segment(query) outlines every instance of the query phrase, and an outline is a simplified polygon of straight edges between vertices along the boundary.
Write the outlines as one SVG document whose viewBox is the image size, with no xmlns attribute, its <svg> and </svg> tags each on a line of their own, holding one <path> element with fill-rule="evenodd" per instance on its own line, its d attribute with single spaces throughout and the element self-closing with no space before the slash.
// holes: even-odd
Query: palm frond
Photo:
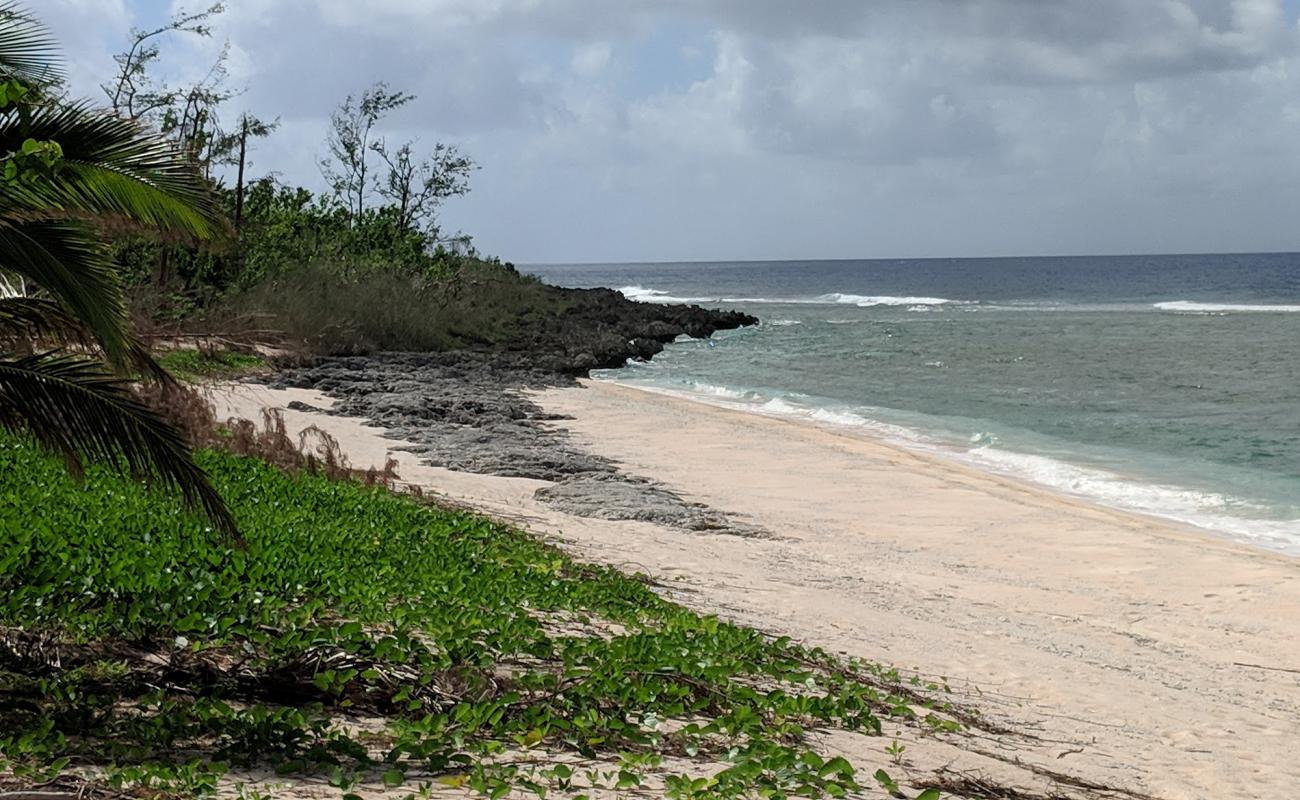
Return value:
<svg viewBox="0 0 1300 800">
<path fill-rule="evenodd" d="M 42 105 L 31 108 L 26 121 L 11 113 L 0 118 L 0 152 L 18 150 L 26 138 L 58 142 L 64 155 L 58 171 L 48 179 L 0 184 L 0 207 L 10 214 L 16 211 L 64 212 L 71 216 L 124 216 L 139 223 L 200 238 L 210 238 L 222 229 L 221 217 L 213 193 L 175 145 L 160 135 L 144 130 L 135 123 L 95 109 L 84 103 Z"/>
<path fill-rule="evenodd" d="M 66 348 L 70 347 L 95 354 L 102 354 L 98 337 L 57 302 L 46 298 L 24 297 L 0 297 L 0 351 L 34 350 L 41 345 L 51 345 Z M 127 363 L 143 380 L 169 385 L 176 381 L 154 358 L 148 347 L 133 337 L 127 341 Z"/>
<path fill-rule="evenodd" d="M 16 2 L 2 2 L 0 6 L 0 74 L 30 84 L 43 84 L 59 80 L 63 76 L 57 67 L 58 49 L 56 42 L 42 23 Z"/>
<path fill-rule="evenodd" d="M 131 338 L 129 320 L 119 276 L 106 249 L 84 223 L 68 221 L 25 221 L 17 223 L 0 217 L 0 267 L 20 274 L 50 293 L 64 308 L 94 334 L 109 361 L 119 367 L 128 364 Z"/>
<path fill-rule="evenodd" d="M 194 462 L 192 451 L 179 432 L 135 398 L 124 381 L 105 371 L 101 363 L 85 357 L 55 353 L 46 353 L 0 361 L 0 427 L 31 434 L 43 446 L 66 457 L 70 463 L 98 462 L 176 490 L 191 507 L 201 508 L 216 528 L 233 537 L 239 536 L 234 518 L 211 485 L 208 475 Z"/>
</svg>

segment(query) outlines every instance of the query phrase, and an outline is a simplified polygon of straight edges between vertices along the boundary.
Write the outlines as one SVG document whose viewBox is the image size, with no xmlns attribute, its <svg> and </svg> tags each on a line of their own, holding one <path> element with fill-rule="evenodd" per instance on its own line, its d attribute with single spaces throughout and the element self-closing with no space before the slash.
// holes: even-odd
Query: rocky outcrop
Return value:
<svg viewBox="0 0 1300 800">
<path fill-rule="evenodd" d="M 280 374 L 271 385 L 319 389 L 338 401 L 331 413 L 369 418 L 429 463 L 459 471 L 543 480 L 553 484 L 538 491 L 538 497 L 568 513 L 604 519 L 648 521 L 688 530 L 754 535 L 757 531 L 677 495 L 667 487 L 620 471 L 614 462 L 583 450 L 551 423 L 556 420 L 527 398 L 525 390 L 574 385 L 592 369 L 621 367 L 630 359 L 649 359 L 681 335 L 706 338 L 715 332 L 758 323 L 756 318 L 736 311 L 713 311 L 694 306 L 663 306 L 630 301 L 616 291 L 605 289 L 567 289 L 542 286 L 538 291 L 545 304 L 514 309 L 511 323 L 493 340 L 469 338 L 460 350 L 436 353 L 380 353 L 372 355 L 327 357 Z"/>
<path fill-rule="evenodd" d="M 444 353 L 393 353 L 320 359 L 313 365 L 284 372 L 271 382 L 277 388 L 297 387 L 321 390 L 338 401 L 329 413 L 368 418 L 428 463 L 459 471 L 543 480 L 552 483 L 537 492 L 539 498 L 570 514 L 603 519 L 648 521 L 695 532 L 710 532 L 752 536 L 759 532 L 716 511 L 688 501 L 665 486 L 621 471 L 614 462 L 580 448 L 552 422 L 562 418 L 547 413 L 525 395 L 526 390 L 577 385 L 573 375 L 536 367 L 517 353 L 464 352 Z"/>
<path fill-rule="evenodd" d="M 757 318 L 739 311 L 709 310 L 697 306 L 659 305 L 631 301 L 615 290 L 551 288 L 552 313 L 522 315 L 516 319 L 506 340 L 493 350 L 498 353 L 523 354 L 529 366 L 568 375 L 585 375 L 593 369 L 622 367 L 629 359 L 647 360 L 661 352 L 665 345 L 682 335 L 706 339 L 717 331 L 734 329 L 759 323 Z"/>
</svg>

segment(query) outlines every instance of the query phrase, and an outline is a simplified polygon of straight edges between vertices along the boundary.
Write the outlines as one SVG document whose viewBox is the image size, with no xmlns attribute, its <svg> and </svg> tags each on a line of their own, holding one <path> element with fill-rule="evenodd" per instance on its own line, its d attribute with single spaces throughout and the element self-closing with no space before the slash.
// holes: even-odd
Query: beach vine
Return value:
<svg viewBox="0 0 1300 800">
<path fill-rule="evenodd" d="M 559 550 L 492 520 L 358 483 L 309 473 L 290 476 L 260 461 L 213 452 L 199 454 L 246 533 L 244 547 L 212 534 L 202 520 L 152 497 L 130 480 L 97 468 L 79 485 L 28 442 L 7 437 L 0 448 L 0 787 L 87 784 L 73 790 L 160 797 L 209 796 L 230 785 L 249 797 L 271 792 L 276 781 L 250 777 L 313 775 L 333 785 L 341 796 L 461 789 L 495 799 L 513 793 L 583 797 L 602 792 L 673 797 L 835 797 L 882 790 L 861 766 L 819 748 L 812 733 L 832 729 L 878 736 L 884 722 L 902 722 L 942 736 L 980 719 L 948 703 L 944 687 L 695 613 L 657 594 L 647 578 L 574 561 Z M 891 778 L 883 790 L 904 797 Z"/>
</svg>

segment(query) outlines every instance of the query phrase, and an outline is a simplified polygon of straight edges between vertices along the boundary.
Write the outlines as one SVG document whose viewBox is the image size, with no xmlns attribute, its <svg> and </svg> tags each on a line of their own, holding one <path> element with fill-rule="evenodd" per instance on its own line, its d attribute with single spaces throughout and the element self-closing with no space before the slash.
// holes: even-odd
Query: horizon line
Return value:
<svg viewBox="0 0 1300 800">
<path fill-rule="evenodd" d="M 518 266 L 533 267 L 560 266 L 626 266 L 643 265 L 648 266 L 698 264 L 832 263 L 867 261 L 892 261 L 899 262 L 1052 259 L 1119 258 L 1158 258 L 1224 256 L 1271 256 L 1300 255 L 1300 251 L 1282 250 L 1278 251 L 1221 251 L 1142 253 L 1093 253 L 1045 255 L 1039 254 L 985 256 L 938 256 L 904 257 L 875 256 L 871 257 L 795 258 L 758 259 L 754 258 L 728 259 L 688 259 L 609 261 L 601 260 L 579 261 L 546 261 L 528 262 L 503 259 Z"/>
</svg>

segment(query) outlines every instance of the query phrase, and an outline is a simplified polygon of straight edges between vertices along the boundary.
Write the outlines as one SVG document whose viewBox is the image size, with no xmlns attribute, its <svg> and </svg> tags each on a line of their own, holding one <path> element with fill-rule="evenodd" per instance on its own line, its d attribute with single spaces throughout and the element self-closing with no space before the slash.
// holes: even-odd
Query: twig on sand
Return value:
<svg viewBox="0 0 1300 800">
<path fill-rule="evenodd" d="M 1277 667 L 1241 662 L 1233 662 L 1235 666 L 1238 666 L 1263 670 L 1295 674 L 1300 674 L 1300 669 Z"/>
</svg>

